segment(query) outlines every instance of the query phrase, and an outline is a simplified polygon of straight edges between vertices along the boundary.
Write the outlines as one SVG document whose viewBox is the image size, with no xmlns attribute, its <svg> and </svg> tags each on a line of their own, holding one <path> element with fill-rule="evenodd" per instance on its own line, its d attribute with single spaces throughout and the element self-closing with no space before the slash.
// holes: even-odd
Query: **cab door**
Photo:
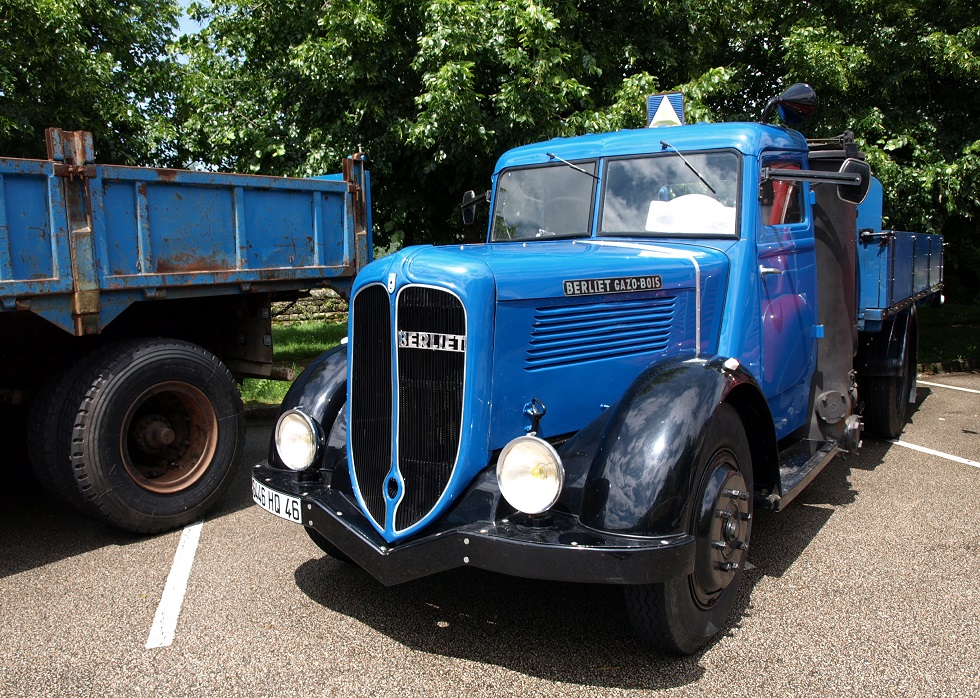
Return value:
<svg viewBox="0 0 980 698">
<path fill-rule="evenodd" d="M 776 422 L 777 436 L 781 437 L 805 424 L 810 381 L 815 361 L 816 278 L 814 237 L 806 200 L 808 185 L 801 182 L 769 180 L 760 184 L 760 228 L 757 239 L 762 337 L 761 346 L 761 383 Z M 802 169 L 800 159 L 776 156 L 763 161 L 763 167 Z"/>
</svg>

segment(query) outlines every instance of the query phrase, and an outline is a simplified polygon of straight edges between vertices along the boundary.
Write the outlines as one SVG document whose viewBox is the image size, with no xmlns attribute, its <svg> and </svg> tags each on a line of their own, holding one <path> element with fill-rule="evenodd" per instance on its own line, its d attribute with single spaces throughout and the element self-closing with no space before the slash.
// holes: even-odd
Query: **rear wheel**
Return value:
<svg viewBox="0 0 980 698">
<path fill-rule="evenodd" d="M 51 497 L 83 513 L 94 514 L 94 510 L 81 494 L 74 476 L 71 461 L 72 424 L 79 405 L 68 399 L 68 395 L 81 374 L 89 368 L 106 350 L 100 349 L 84 355 L 74 363 L 53 374 L 35 393 L 31 406 L 27 439 L 30 461 L 36 478 L 44 491 Z"/>
<path fill-rule="evenodd" d="M 679 654 L 693 653 L 711 639 L 725 624 L 735 599 L 743 573 L 751 531 L 753 485 L 750 453 L 744 427 L 736 411 L 728 405 L 721 405 L 709 423 L 697 464 L 697 471 L 702 474 L 689 529 L 695 538 L 695 565 L 691 574 L 659 584 L 629 586 L 625 588 L 627 610 L 634 628 L 645 641 L 659 650 Z"/>
<path fill-rule="evenodd" d="M 865 406 L 863 416 L 868 432 L 874 436 L 885 440 L 896 439 L 901 433 L 904 427 L 908 403 L 913 399 L 912 392 L 914 388 L 917 368 L 917 340 L 914 327 L 911 327 L 905 339 L 905 355 L 903 359 L 901 373 L 893 376 L 865 376 L 860 380 L 863 385 Z M 909 322 L 915 322 L 913 317 Z"/>
<path fill-rule="evenodd" d="M 242 404 L 234 380 L 219 359 L 200 347 L 177 339 L 134 340 L 110 346 L 81 370 L 71 383 L 61 415 L 60 433 L 71 433 L 70 458 L 72 476 L 83 503 L 82 510 L 112 524 L 134 532 L 154 533 L 182 526 L 196 519 L 214 505 L 230 483 L 241 456 L 245 430 Z"/>
</svg>

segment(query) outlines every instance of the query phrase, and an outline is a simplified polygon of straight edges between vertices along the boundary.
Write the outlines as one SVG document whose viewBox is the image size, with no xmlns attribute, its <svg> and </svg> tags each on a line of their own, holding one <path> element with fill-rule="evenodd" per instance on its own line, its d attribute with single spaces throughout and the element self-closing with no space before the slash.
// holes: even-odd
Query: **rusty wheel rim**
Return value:
<svg viewBox="0 0 980 698">
<path fill-rule="evenodd" d="M 173 494 L 184 490 L 196 483 L 208 469 L 215 453 L 218 434 L 218 422 L 214 408 L 205 394 L 196 387 L 182 381 L 169 381 L 154 385 L 142 393 L 130 406 L 126 413 L 120 436 L 120 448 L 125 469 L 135 483 L 147 491 L 157 494 Z"/>
</svg>

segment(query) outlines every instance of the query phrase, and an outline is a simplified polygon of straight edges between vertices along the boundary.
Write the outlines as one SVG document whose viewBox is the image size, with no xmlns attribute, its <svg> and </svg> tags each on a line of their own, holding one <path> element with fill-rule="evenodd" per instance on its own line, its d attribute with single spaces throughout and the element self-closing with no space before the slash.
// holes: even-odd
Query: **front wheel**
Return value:
<svg viewBox="0 0 980 698">
<path fill-rule="evenodd" d="M 309 537 L 317 546 L 321 550 L 329 556 L 341 562 L 349 564 L 353 564 L 352 559 L 344 553 L 316 530 L 311 527 L 304 527 Z"/>
<path fill-rule="evenodd" d="M 750 451 L 742 422 L 734 408 L 722 404 L 709 422 L 697 463 L 697 471 L 701 476 L 689 529 L 695 538 L 695 559 L 693 571 L 688 575 L 657 584 L 629 586 L 625 588 L 626 607 L 634 630 L 649 644 L 658 650 L 678 654 L 691 654 L 700 648 L 724 627 L 734 602 L 743 573 L 751 533 L 753 483 Z"/>
<path fill-rule="evenodd" d="M 234 380 L 219 359 L 199 346 L 179 340 L 153 339 L 128 341 L 109 347 L 77 375 L 65 400 L 71 409 L 63 409 L 62 430 L 72 433 L 70 460 L 73 477 L 85 506 L 82 510 L 115 526 L 139 533 L 157 533 L 190 523 L 210 509 L 229 486 L 242 453 L 245 430 L 243 408 Z"/>
</svg>

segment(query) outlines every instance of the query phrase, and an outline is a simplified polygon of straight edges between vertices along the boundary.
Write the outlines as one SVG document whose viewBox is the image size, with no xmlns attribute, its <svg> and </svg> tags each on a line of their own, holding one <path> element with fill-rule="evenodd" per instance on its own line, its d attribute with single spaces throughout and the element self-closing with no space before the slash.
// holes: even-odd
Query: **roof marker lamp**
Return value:
<svg viewBox="0 0 980 698">
<path fill-rule="evenodd" d="M 275 432 L 275 445 L 280 458 L 289 469 L 296 471 L 301 471 L 307 469 L 314 463 L 323 443 L 322 431 L 316 421 L 298 409 L 292 409 L 282 413 L 277 422 Z"/>
<path fill-rule="evenodd" d="M 519 437 L 511 441 L 503 448 L 497 463 L 496 474 L 501 493 L 508 503 L 519 511 L 528 514 L 539 514 L 549 509 L 557 500 L 564 482 L 564 469 L 559 455 L 551 445 L 542 439 L 529 435 Z"/>
</svg>

